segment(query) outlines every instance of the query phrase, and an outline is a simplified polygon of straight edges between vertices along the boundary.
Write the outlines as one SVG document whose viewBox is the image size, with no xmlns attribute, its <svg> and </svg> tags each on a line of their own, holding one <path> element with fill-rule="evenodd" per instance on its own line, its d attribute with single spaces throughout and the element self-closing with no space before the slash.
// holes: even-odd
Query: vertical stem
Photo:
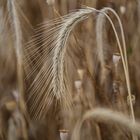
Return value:
<svg viewBox="0 0 140 140">
<path fill-rule="evenodd" d="M 16 2 L 16 0 L 9 0 L 8 2 L 10 10 L 9 12 L 12 13 L 11 15 L 13 26 L 15 38 L 15 46 L 14 44 L 16 54 L 17 66 L 17 88 L 19 97 L 19 101 L 18 102 L 19 106 L 18 106 L 20 111 L 21 111 L 22 114 L 26 116 L 26 109 L 23 96 L 24 97 L 23 76 L 22 55 L 22 34 L 20 22 L 16 7 L 17 7 Z M 24 129 L 23 127 L 25 134 L 24 132 L 24 136 L 25 140 L 29 139 L 27 138 L 27 134 L 26 125 Z M 27 124 L 24 122 L 23 122 L 23 124 Z M 22 125 L 21 128 L 22 130 Z M 26 120 L 22 120 L 24 121 Z"/>
</svg>

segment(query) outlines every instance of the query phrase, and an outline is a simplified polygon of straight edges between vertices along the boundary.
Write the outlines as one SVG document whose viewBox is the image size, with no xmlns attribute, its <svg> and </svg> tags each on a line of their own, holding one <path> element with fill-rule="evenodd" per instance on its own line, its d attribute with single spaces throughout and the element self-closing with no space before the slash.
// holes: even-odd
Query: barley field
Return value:
<svg viewBox="0 0 140 140">
<path fill-rule="evenodd" d="M 140 54 L 140 0 L 0 0 L 0 140 L 140 140 Z"/>
</svg>

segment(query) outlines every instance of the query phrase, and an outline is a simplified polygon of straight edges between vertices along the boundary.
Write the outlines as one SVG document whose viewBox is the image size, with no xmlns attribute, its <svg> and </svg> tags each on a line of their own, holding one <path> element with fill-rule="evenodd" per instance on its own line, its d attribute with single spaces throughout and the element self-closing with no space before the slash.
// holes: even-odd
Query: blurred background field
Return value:
<svg viewBox="0 0 140 140">
<path fill-rule="evenodd" d="M 103 28 L 103 43 L 105 59 L 105 72 L 102 76 L 100 63 L 98 59 L 98 52 L 96 38 L 96 23 L 97 15 L 90 16 L 88 19 L 76 25 L 76 27 L 72 31 L 69 37 L 66 45 L 68 46 L 66 56 L 67 75 L 69 80 L 67 83 L 71 88 L 72 102 L 74 106 L 72 110 L 62 110 L 59 104 L 56 105 L 55 99 L 49 107 L 48 111 L 44 112 L 46 118 L 40 118 L 34 121 L 34 115 L 39 104 L 38 101 L 35 106 L 34 96 L 29 102 L 27 98 L 31 95 L 28 89 L 35 78 L 39 68 L 36 71 L 31 77 L 26 79 L 26 72 L 32 73 L 34 66 L 37 62 L 32 61 L 29 71 L 23 71 L 23 84 L 24 90 L 23 99 L 20 100 L 20 93 L 17 92 L 18 87 L 17 80 L 18 82 L 17 57 L 14 49 L 15 41 L 13 33 L 13 24 L 10 18 L 12 12 L 7 7 L 9 0 L 0 0 L 0 140 L 19 140 L 23 139 L 36 140 L 55 140 L 60 139 L 60 133 L 61 131 L 61 136 L 65 134 L 67 138 L 61 137 L 62 140 L 70 139 L 77 121 L 89 110 L 99 107 L 107 108 L 115 111 L 122 112 L 125 116 L 130 116 L 130 108 L 124 72 L 121 59 L 114 34 L 110 25 L 107 21 Z M 130 79 L 133 104 L 136 120 L 139 120 L 140 116 L 140 54 L 140 1 L 138 0 L 19 0 L 21 1 L 15 0 L 17 13 L 19 18 L 22 35 L 22 47 L 26 49 L 26 46 L 29 41 L 35 38 L 37 34 L 35 30 L 40 28 L 42 23 L 58 18 L 63 18 L 62 16 L 74 11 L 85 6 L 101 9 L 105 7 L 111 7 L 117 12 L 122 22 L 126 40 Z M 110 125 L 106 123 L 96 123 L 94 120 L 90 119 L 84 122 L 80 135 L 82 140 L 129 140 L 133 139 L 131 133 L 116 123 Z M 109 13 L 109 15 L 113 20 L 120 39 L 121 39 L 121 34 L 118 22 L 114 16 Z M 36 58 L 31 49 L 24 53 L 32 54 L 31 59 Z M 42 56 L 42 51 L 40 48 L 37 55 Z M 40 43 L 35 44 L 35 48 L 39 48 Z M 41 35 L 46 33 L 41 29 Z M 30 110 L 33 105 L 34 111 Z M 42 94 L 39 91 L 38 94 Z"/>
</svg>

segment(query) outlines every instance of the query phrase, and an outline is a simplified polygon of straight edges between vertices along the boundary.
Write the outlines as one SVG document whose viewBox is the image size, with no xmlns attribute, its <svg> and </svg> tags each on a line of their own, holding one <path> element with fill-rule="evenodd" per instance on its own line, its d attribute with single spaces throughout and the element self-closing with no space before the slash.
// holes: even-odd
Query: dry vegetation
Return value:
<svg viewBox="0 0 140 140">
<path fill-rule="evenodd" d="M 140 59 L 139 55 L 140 33 L 140 0 L 45 0 L 0 0 L 0 140 L 92 140 L 138 140 L 140 137 L 140 125 L 139 121 L 140 113 L 139 109 L 140 103 L 140 70 Z"/>
</svg>

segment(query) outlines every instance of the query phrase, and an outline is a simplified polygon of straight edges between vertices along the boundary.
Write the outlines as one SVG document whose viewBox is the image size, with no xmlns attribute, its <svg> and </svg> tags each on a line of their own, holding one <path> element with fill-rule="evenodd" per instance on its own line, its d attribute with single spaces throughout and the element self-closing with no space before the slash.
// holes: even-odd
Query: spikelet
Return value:
<svg viewBox="0 0 140 140">
<path fill-rule="evenodd" d="M 24 52 L 24 66 L 27 80 L 31 78 L 35 77 L 30 86 L 27 92 L 28 92 L 29 96 L 28 97 L 28 102 L 32 102 L 30 110 L 31 113 L 34 117 L 36 119 L 44 117 L 47 111 L 54 100 L 55 98 L 60 104 L 63 109 L 71 108 L 72 104 L 71 99 L 72 101 L 72 98 L 69 89 L 69 84 L 66 78 L 65 73 L 65 68 L 64 63 L 65 63 L 67 59 L 65 56 L 67 45 L 66 46 L 67 40 L 71 31 L 75 26 L 75 25 L 81 21 L 86 19 L 93 10 L 89 9 L 81 9 L 76 12 L 73 12 L 67 15 L 49 22 L 46 22 L 40 25 L 32 39 L 26 46 Z"/>
</svg>

